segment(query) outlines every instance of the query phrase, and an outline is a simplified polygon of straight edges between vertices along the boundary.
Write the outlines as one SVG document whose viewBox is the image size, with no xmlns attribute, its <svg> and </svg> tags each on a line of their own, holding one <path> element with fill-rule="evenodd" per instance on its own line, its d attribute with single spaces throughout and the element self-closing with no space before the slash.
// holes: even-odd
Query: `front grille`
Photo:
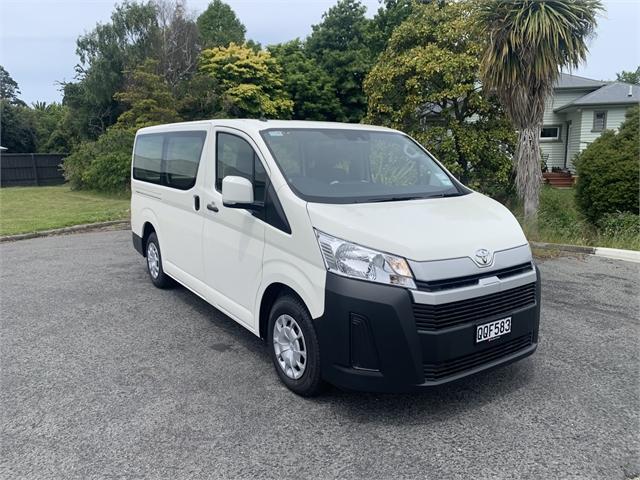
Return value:
<svg viewBox="0 0 640 480">
<path fill-rule="evenodd" d="M 435 364 L 423 364 L 423 370 L 425 381 L 436 381 L 493 361 L 517 352 L 526 348 L 532 344 L 532 333 L 489 347 L 484 350 L 441 363 Z"/>
<path fill-rule="evenodd" d="M 500 280 L 533 270 L 533 266 L 531 262 L 527 262 L 518 265 L 472 275 L 439 280 L 427 281 L 416 281 L 416 285 L 419 290 L 432 292 L 477 285 L 481 278 L 497 276 Z"/>
<path fill-rule="evenodd" d="M 416 325 L 419 330 L 434 330 L 449 327 L 468 322 L 480 320 L 503 314 L 508 314 L 516 310 L 535 304 L 535 297 L 536 283 L 531 283 L 526 285 L 496 293 L 475 298 L 438 305 L 423 304 L 413 303 L 413 311 Z"/>
</svg>

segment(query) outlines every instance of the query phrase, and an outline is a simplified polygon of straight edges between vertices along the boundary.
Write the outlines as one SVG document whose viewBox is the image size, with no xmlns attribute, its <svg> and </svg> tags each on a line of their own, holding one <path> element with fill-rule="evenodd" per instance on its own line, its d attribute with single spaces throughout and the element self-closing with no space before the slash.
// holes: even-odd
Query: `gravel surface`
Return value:
<svg viewBox="0 0 640 480">
<path fill-rule="evenodd" d="M 8 479 L 177 478 L 301 478 L 622 479 L 640 476 L 639 405 L 639 265 L 596 258 L 560 258 L 541 261 L 544 299 L 538 352 L 524 361 L 414 396 L 349 393 L 331 388 L 322 398 L 301 399 L 281 386 L 261 341 L 182 287 L 163 292 L 150 285 L 142 258 L 133 250 L 129 231 L 115 231 L 34 239 L 0 245 L 0 410 L 0 477 Z"/>
</svg>

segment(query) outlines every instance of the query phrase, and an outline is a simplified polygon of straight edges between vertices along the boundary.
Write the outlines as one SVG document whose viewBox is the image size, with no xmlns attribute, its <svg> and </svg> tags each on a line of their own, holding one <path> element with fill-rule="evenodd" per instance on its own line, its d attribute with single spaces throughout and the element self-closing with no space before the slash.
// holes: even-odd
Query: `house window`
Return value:
<svg viewBox="0 0 640 480">
<path fill-rule="evenodd" d="M 540 139 L 543 141 L 556 141 L 560 140 L 560 134 L 561 126 L 544 126 L 541 130 Z"/>
<path fill-rule="evenodd" d="M 607 112 L 605 111 L 596 111 L 594 112 L 593 123 L 593 131 L 602 131 L 606 129 L 606 122 Z"/>
</svg>

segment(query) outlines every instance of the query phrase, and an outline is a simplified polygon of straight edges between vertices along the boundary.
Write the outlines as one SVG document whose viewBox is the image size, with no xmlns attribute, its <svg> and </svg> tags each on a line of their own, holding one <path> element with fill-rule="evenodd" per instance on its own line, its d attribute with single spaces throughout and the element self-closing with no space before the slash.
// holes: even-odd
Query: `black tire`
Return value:
<svg viewBox="0 0 640 480">
<path fill-rule="evenodd" d="M 148 238 L 145 247 L 145 257 L 147 261 L 147 271 L 152 282 L 157 288 L 165 289 L 173 285 L 173 280 L 168 276 L 165 273 L 162 266 L 162 256 L 158 239 L 156 233 L 152 232 Z M 152 267 L 153 258 L 157 258 L 157 272 Z M 157 253 L 157 257 L 153 256 Z"/>
<path fill-rule="evenodd" d="M 284 294 L 276 300 L 270 312 L 267 337 L 269 351 L 277 373 L 282 382 L 292 391 L 297 394 L 306 397 L 318 395 L 324 387 L 324 383 L 321 377 L 320 352 L 316 331 L 311 317 L 306 307 L 299 298 L 291 294 Z M 299 378 L 292 378 L 286 374 L 280 363 L 274 343 L 274 330 L 277 320 L 282 316 L 289 316 L 294 320 L 303 336 L 303 343 L 297 345 L 303 345 L 306 356 L 303 373 Z"/>
</svg>

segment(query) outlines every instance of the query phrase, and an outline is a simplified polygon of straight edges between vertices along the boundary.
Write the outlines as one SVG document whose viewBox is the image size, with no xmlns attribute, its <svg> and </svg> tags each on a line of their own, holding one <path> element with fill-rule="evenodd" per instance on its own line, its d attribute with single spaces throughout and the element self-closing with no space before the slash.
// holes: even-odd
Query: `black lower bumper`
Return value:
<svg viewBox="0 0 640 480">
<path fill-rule="evenodd" d="M 315 321 L 319 338 L 323 377 L 336 386 L 355 390 L 389 392 L 411 391 L 450 382 L 475 373 L 510 363 L 532 354 L 537 347 L 540 312 L 540 290 L 539 271 L 535 289 L 535 296 L 530 303 L 507 313 L 503 311 L 496 315 L 478 317 L 447 328 L 421 329 L 415 324 L 413 296 L 405 289 L 351 279 L 328 273 L 327 277 L 324 315 Z M 511 332 L 491 341 L 475 344 L 476 325 L 511 316 Z"/>
</svg>

